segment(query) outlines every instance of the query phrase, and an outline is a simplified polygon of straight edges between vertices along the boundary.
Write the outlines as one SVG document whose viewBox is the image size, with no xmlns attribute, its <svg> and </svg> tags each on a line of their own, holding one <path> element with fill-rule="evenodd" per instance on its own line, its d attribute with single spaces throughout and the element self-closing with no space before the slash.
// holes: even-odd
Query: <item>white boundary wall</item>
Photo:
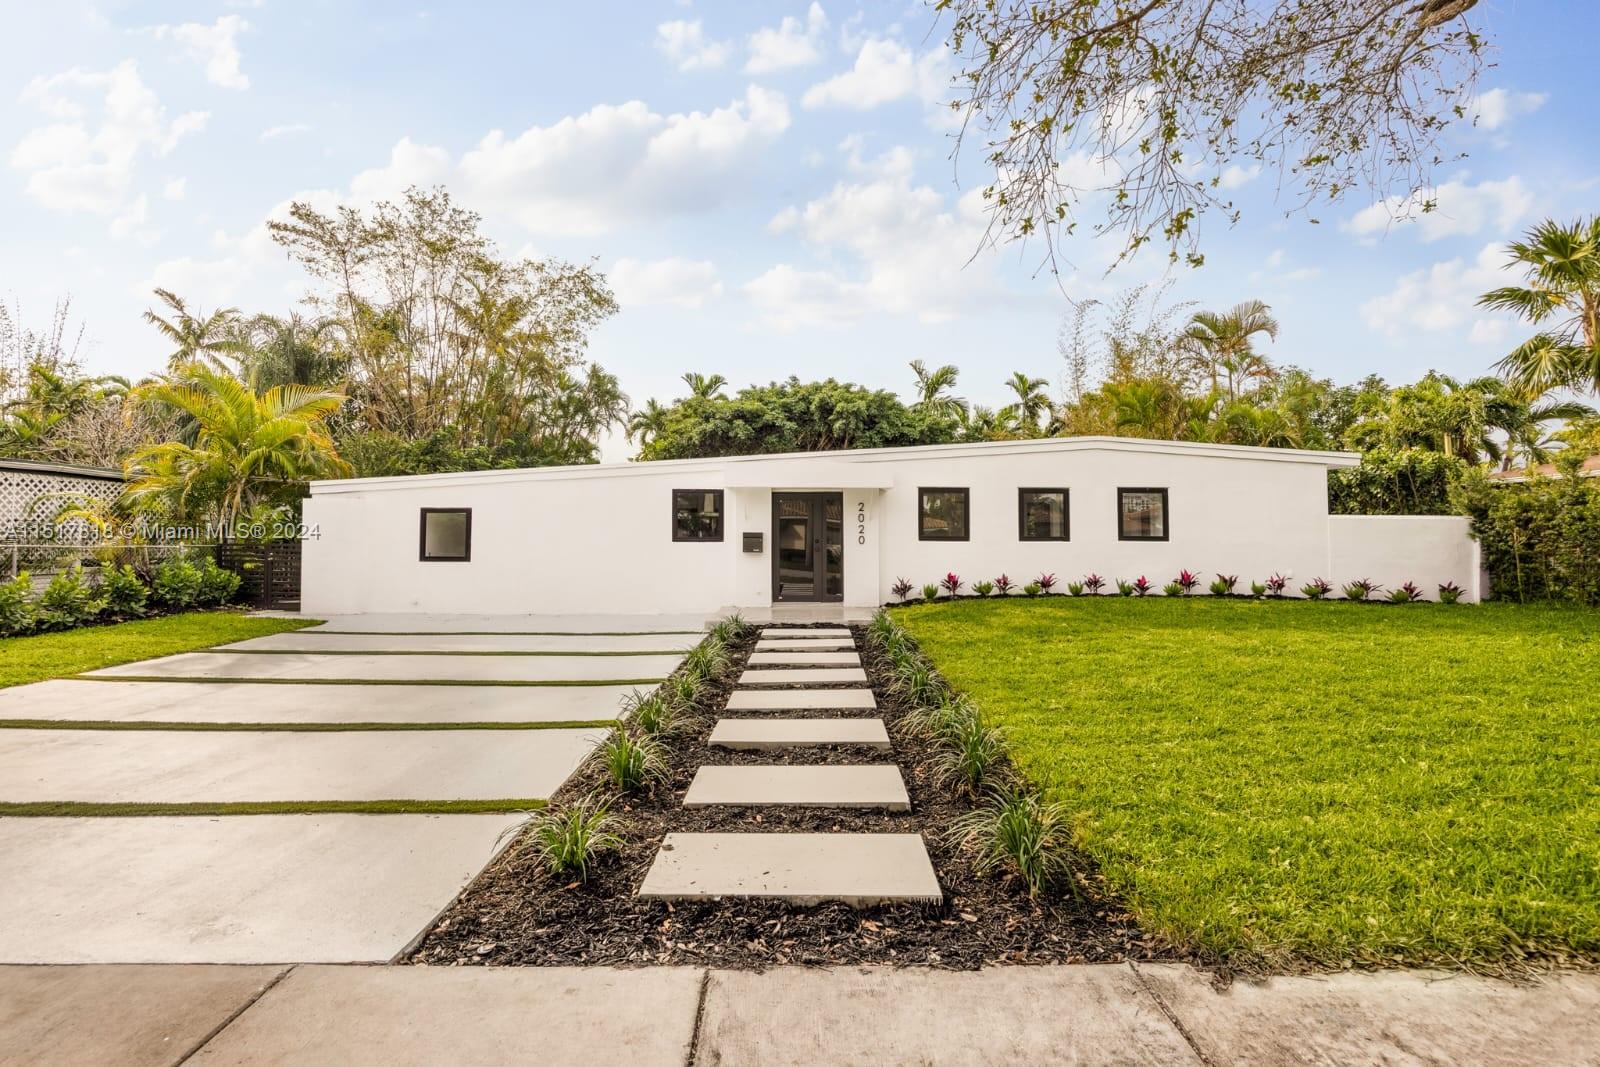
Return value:
<svg viewBox="0 0 1600 1067">
<path fill-rule="evenodd" d="M 1292 579 L 1292 589 L 1319 575 L 1337 584 L 1364 576 L 1388 585 L 1415 579 L 1432 596 L 1437 582 L 1456 581 L 1475 600 L 1479 589 L 1476 549 L 1460 519 L 1331 517 L 1327 513 L 1326 469 L 1355 464 L 1354 455 L 1108 438 L 1102 437 L 850 452 L 466 473 L 314 483 L 303 517 L 319 534 L 303 543 L 303 605 L 305 613 L 667 614 L 771 605 L 771 497 L 774 491 L 842 491 L 845 511 L 845 603 L 855 607 L 882 604 L 899 576 L 921 586 L 954 569 L 967 583 L 1007 573 L 1019 586 L 1043 571 L 1055 573 L 1062 584 L 1092 571 L 1108 579 L 1146 577 L 1158 587 L 1188 567 L 1208 582 L 1218 572 L 1240 575 L 1240 589 L 1277 571 Z M 724 489 L 725 530 L 721 543 L 681 543 L 671 538 L 671 494 L 674 489 Z M 970 490 L 971 538 L 960 542 L 918 540 L 918 487 L 965 487 Z M 1017 491 L 1020 487 L 1069 489 L 1070 542 L 1021 542 L 1018 537 Z M 421 507 L 472 508 L 471 562 L 419 561 Z M 1122 541 L 1117 538 L 1117 488 L 1167 488 L 1170 541 Z M 764 534 L 762 554 L 742 552 L 744 532 Z"/>
</svg>

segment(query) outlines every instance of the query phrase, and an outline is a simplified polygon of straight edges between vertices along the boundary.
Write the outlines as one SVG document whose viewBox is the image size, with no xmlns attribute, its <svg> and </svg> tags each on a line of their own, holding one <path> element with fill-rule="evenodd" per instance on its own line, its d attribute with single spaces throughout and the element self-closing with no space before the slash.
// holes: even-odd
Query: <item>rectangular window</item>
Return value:
<svg viewBox="0 0 1600 1067">
<path fill-rule="evenodd" d="M 1118 488 L 1118 501 L 1119 541 L 1169 541 L 1168 508 L 1168 490 L 1164 488 Z"/>
<path fill-rule="evenodd" d="M 969 526 L 969 490 L 965 488 L 919 488 L 919 540 L 950 541 L 965 541 L 970 539 Z"/>
<path fill-rule="evenodd" d="M 721 542 L 724 536 L 723 489 L 709 490 L 674 490 L 672 495 L 673 503 L 673 541 L 678 542 Z"/>
<path fill-rule="evenodd" d="M 1021 488 L 1019 492 L 1019 541 L 1069 541 L 1069 491 L 1064 488 Z"/>
<path fill-rule="evenodd" d="M 421 508 L 419 560 L 424 561 L 470 561 L 471 549 L 471 508 Z"/>
</svg>

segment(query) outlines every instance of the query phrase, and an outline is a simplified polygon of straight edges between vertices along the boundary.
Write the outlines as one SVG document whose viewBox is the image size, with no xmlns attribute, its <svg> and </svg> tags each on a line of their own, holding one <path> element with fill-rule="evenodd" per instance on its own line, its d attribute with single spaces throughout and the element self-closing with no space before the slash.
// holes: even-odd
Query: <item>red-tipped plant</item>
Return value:
<svg viewBox="0 0 1600 1067">
<path fill-rule="evenodd" d="M 1152 583 L 1142 574 L 1133 584 L 1134 591 L 1141 597 L 1146 595 L 1152 587 Z"/>
<path fill-rule="evenodd" d="M 1441 604 L 1456 604 L 1464 592 L 1454 581 L 1448 581 L 1438 586 L 1438 596 Z"/>
<path fill-rule="evenodd" d="M 1239 580 L 1237 575 L 1228 575 L 1219 573 L 1209 587 L 1211 593 L 1216 596 L 1225 596 L 1232 595 Z"/>
<path fill-rule="evenodd" d="M 1058 580 L 1054 573 L 1041 573 L 1035 580 L 1044 594 L 1048 595 L 1055 586 Z"/>
<path fill-rule="evenodd" d="M 897 579 L 891 587 L 891 594 L 898 599 L 903 601 L 909 598 L 910 594 L 915 590 L 915 586 L 908 580 L 902 577 Z"/>
<path fill-rule="evenodd" d="M 1198 576 L 1184 568 L 1175 581 L 1185 595 L 1192 593 L 1199 584 L 1200 580 Z"/>
<path fill-rule="evenodd" d="M 1099 595 L 1105 585 L 1105 579 L 1095 573 L 1091 573 L 1083 578 L 1083 584 L 1089 595 Z"/>
<path fill-rule="evenodd" d="M 1318 576 L 1300 588 L 1301 593 L 1309 599 L 1321 599 L 1327 596 L 1332 590 L 1332 584 Z"/>
<path fill-rule="evenodd" d="M 1281 597 L 1289 583 L 1289 578 L 1279 573 L 1275 573 L 1264 582 L 1267 594 L 1274 597 Z"/>
<path fill-rule="evenodd" d="M 962 579 L 954 572 L 949 572 L 939 583 L 949 596 L 954 597 L 963 584 Z"/>
<path fill-rule="evenodd" d="M 1007 596 L 1015 583 L 1004 573 L 994 580 L 994 588 L 999 596 Z"/>
</svg>

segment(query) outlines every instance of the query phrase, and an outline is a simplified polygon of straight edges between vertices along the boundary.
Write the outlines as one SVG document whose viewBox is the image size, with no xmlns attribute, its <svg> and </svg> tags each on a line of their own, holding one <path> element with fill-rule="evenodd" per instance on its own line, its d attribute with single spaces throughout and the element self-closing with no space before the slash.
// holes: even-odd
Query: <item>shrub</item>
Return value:
<svg viewBox="0 0 1600 1067">
<path fill-rule="evenodd" d="M 76 564 L 54 576 L 40 596 L 37 605 L 37 624 L 44 629 L 58 630 L 76 627 L 92 620 L 101 613 L 104 603 L 97 596 L 88 579 L 84 577 L 81 566 Z"/>
<path fill-rule="evenodd" d="M 600 854 L 621 849 L 624 843 L 621 837 L 609 830 L 614 821 L 609 811 L 609 802 L 601 801 L 591 794 L 571 803 L 563 810 L 536 815 L 525 824 L 530 828 L 536 847 L 548 870 L 554 874 L 576 873 L 581 880 L 586 880 L 590 866 Z"/>
<path fill-rule="evenodd" d="M 946 693 L 941 699 L 932 703 L 915 707 L 899 720 L 898 729 L 932 742 L 956 733 L 958 722 L 964 719 L 977 717 L 976 709 L 965 695 L 953 695 Z"/>
<path fill-rule="evenodd" d="M 1133 583 L 1121 579 L 1117 579 L 1115 584 L 1119 594 L 1124 597 L 1129 597 L 1133 596 L 1135 591 Z"/>
<path fill-rule="evenodd" d="M 1253 597 L 1259 598 L 1263 597 L 1267 592 L 1267 586 L 1259 581 L 1252 581 L 1250 589 Z"/>
<path fill-rule="evenodd" d="M 708 688 L 706 681 L 694 675 L 684 672 L 678 672 L 668 679 L 660 688 L 660 693 L 672 706 L 675 715 L 695 711 Z"/>
<path fill-rule="evenodd" d="M 192 606 L 196 601 L 201 589 L 202 577 L 200 570 L 191 562 L 182 558 L 174 558 L 162 562 L 155 569 L 152 585 L 152 592 L 156 601 L 170 610 L 179 610 Z"/>
<path fill-rule="evenodd" d="M 1007 596 L 1014 585 L 1013 581 L 1009 579 L 1008 575 L 1004 573 L 994 580 L 994 586 L 999 596 Z"/>
<path fill-rule="evenodd" d="M 1069 581 L 1067 584 L 1068 593 L 1073 596 L 1082 596 L 1085 590 L 1085 586 L 1083 582 L 1079 581 Z"/>
<path fill-rule="evenodd" d="M 1185 595 L 1185 591 L 1181 583 L 1174 581 L 1166 584 L 1163 588 L 1163 594 L 1168 597 L 1180 597 Z"/>
<path fill-rule="evenodd" d="M 924 707 L 942 702 L 948 692 L 948 688 L 939 674 L 920 656 L 906 648 L 904 657 L 895 663 L 888 687 L 913 705 Z"/>
<path fill-rule="evenodd" d="M 1423 600 L 1423 594 L 1420 588 L 1414 582 L 1408 581 L 1401 586 L 1390 591 L 1387 599 L 1392 603 L 1400 604 L 1416 602 Z"/>
<path fill-rule="evenodd" d="M 735 612 L 719 620 L 709 631 L 709 636 L 726 648 L 726 646 L 751 634 L 755 628 L 740 613 Z"/>
<path fill-rule="evenodd" d="M 1089 595 L 1098 595 L 1105 586 L 1105 580 L 1097 574 L 1091 573 L 1083 579 L 1084 588 L 1088 591 Z"/>
<path fill-rule="evenodd" d="M 974 583 L 972 587 L 974 593 L 980 597 L 987 597 L 993 592 L 995 587 L 993 582 L 985 580 Z"/>
<path fill-rule="evenodd" d="M 621 792 L 630 792 L 665 779 L 667 773 L 663 749 L 655 739 L 649 737 L 633 738 L 625 728 L 617 727 L 601 744 L 599 749 L 607 774 L 615 788 Z"/>
<path fill-rule="evenodd" d="M 1058 584 L 1058 580 L 1055 574 L 1051 573 L 1042 573 L 1035 579 L 1034 584 L 1038 585 L 1041 591 L 1046 595 L 1050 594 L 1051 590 Z"/>
<path fill-rule="evenodd" d="M 1265 588 L 1268 595 L 1275 597 L 1282 597 L 1289 583 L 1288 577 L 1275 572 L 1265 583 Z"/>
<path fill-rule="evenodd" d="M 963 585 L 962 579 L 955 572 L 950 572 L 940 581 L 940 585 L 950 597 L 954 597 Z"/>
<path fill-rule="evenodd" d="M 1234 592 L 1239 580 L 1238 575 L 1228 575 L 1218 573 L 1216 578 L 1209 586 L 1209 590 L 1213 596 L 1225 596 L 1230 595 Z"/>
<path fill-rule="evenodd" d="M 922 586 L 923 599 L 928 602 L 933 602 L 938 598 L 939 588 L 938 584 L 934 583 L 929 583 Z"/>
<path fill-rule="evenodd" d="M 1441 604 L 1457 604 L 1464 591 L 1452 581 L 1448 581 L 1438 586 L 1438 599 Z"/>
<path fill-rule="evenodd" d="M 1332 584 L 1319 577 L 1301 587 L 1301 593 L 1309 599 L 1322 599 L 1332 591 Z"/>
<path fill-rule="evenodd" d="M 908 600 L 915 587 L 909 580 L 902 577 L 896 579 L 890 590 L 892 595 L 897 599 L 903 602 Z"/>
<path fill-rule="evenodd" d="M 1368 579 L 1363 578 L 1346 584 L 1343 588 L 1343 592 L 1346 598 L 1353 601 L 1364 601 L 1382 588 Z"/>
<path fill-rule="evenodd" d="M 1190 594 L 1199 584 L 1199 577 L 1193 573 L 1184 568 L 1180 573 L 1174 584 L 1179 586 L 1182 594 Z"/>
<path fill-rule="evenodd" d="M 1456 513 L 1450 499 L 1453 488 L 1467 475 L 1470 466 L 1462 459 L 1420 449 L 1400 450 L 1372 449 L 1365 452 L 1358 467 L 1328 471 L 1329 514 L 1422 515 L 1443 515 Z"/>
<path fill-rule="evenodd" d="M 1491 484 L 1479 471 L 1465 478 L 1456 497 L 1460 511 L 1470 517 L 1472 534 L 1482 545 L 1483 566 L 1489 571 L 1494 598 L 1521 601 L 1563 601 L 1600 606 L 1600 524 L 1600 478 L 1580 478 L 1575 464 L 1582 459 L 1580 450 L 1570 449 L 1556 461 L 1562 473 L 1556 477 L 1534 477 L 1523 483 Z"/>
<path fill-rule="evenodd" d="M 229 602 L 238 591 L 241 581 L 240 576 L 220 566 L 208 555 L 201 559 L 198 569 L 200 581 L 194 602 L 199 606 L 215 607 Z"/>
<path fill-rule="evenodd" d="M 105 610 L 113 615 L 121 617 L 136 617 L 144 614 L 149 592 L 131 565 L 115 566 L 110 564 L 102 571 L 101 592 L 105 602 Z"/>
<path fill-rule="evenodd" d="M 623 700 L 623 707 L 626 719 L 646 735 L 663 735 L 673 732 L 677 725 L 676 708 L 662 692 L 646 694 L 636 690 Z"/>
<path fill-rule="evenodd" d="M 1132 583 L 1134 591 L 1141 597 L 1146 596 L 1152 587 L 1152 583 L 1144 576 L 1142 575 Z"/>
<path fill-rule="evenodd" d="M 731 658 L 725 645 L 713 637 L 709 637 L 685 653 L 681 666 L 681 673 L 692 677 L 705 685 L 713 682 L 725 675 L 731 663 Z"/>
<path fill-rule="evenodd" d="M 24 571 L 11 579 L 0 583 L 0 635 L 13 636 L 27 633 L 35 627 L 36 613 L 31 600 L 31 581 L 29 573 Z"/>
<path fill-rule="evenodd" d="M 1000 730 L 985 726 L 977 713 L 952 717 L 938 741 L 939 749 L 931 761 L 931 766 L 938 781 L 970 796 L 977 796 L 997 775 L 1006 753 L 1005 738 Z"/>
<path fill-rule="evenodd" d="M 1038 582 L 1034 581 L 1023 586 L 1023 592 L 1026 597 L 1036 597 L 1042 592 L 1042 588 Z"/>
<path fill-rule="evenodd" d="M 981 873 L 1005 867 L 1020 877 L 1031 897 L 1036 897 L 1067 871 L 1070 843 L 1069 815 L 1065 804 L 1046 802 L 1026 787 L 1013 783 L 993 788 L 986 804 L 955 819 L 949 832 L 950 840 L 975 854 L 975 868 Z"/>
</svg>

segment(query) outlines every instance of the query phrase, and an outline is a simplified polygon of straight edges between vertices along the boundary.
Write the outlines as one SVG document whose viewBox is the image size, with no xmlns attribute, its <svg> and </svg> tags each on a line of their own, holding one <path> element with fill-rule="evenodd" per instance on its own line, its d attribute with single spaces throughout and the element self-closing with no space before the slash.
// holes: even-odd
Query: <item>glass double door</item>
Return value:
<svg viewBox="0 0 1600 1067">
<path fill-rule="evenodd" d="M 773 493 L 773 600 L 785 602 L 828 602 L 843 600 L 843 571 L 844 515 L 842 493 Z"/>
</svg>

